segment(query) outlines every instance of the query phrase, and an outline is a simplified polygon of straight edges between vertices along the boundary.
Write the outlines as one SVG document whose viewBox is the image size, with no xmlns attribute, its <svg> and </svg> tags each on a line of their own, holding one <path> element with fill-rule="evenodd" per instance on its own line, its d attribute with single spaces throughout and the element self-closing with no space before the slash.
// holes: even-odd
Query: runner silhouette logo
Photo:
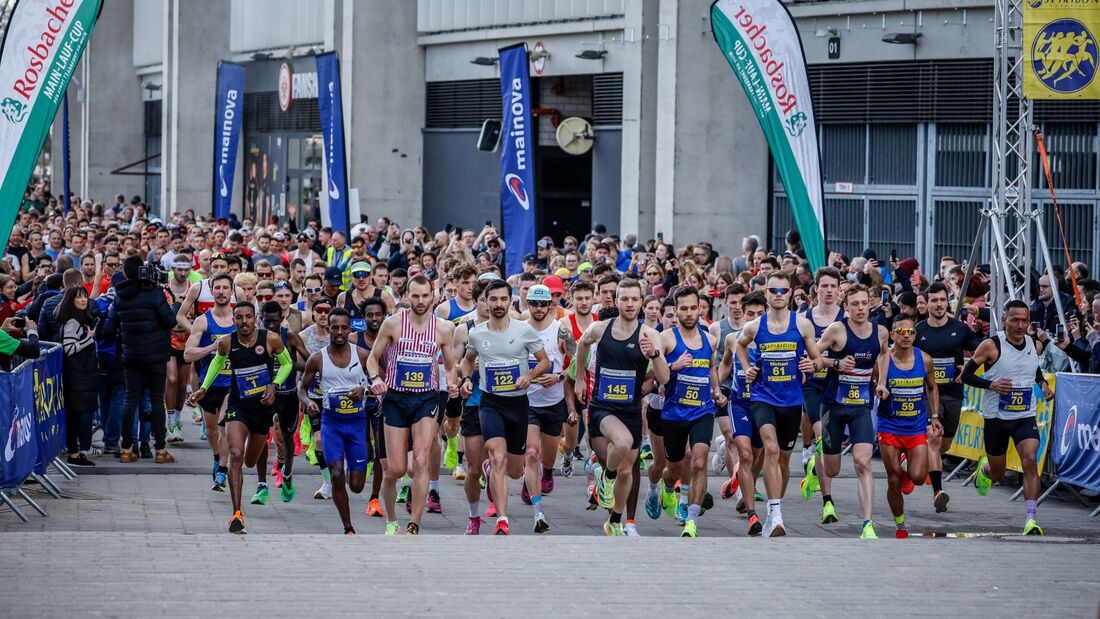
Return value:
<svg viewBox="0 0 1100 619">
<path fill-rule="evenodd" d="M 1079 21 L 1068 17 L 1050 22 L 1042 28 L 1036 37 L 1032 49 L 1032 68 L 1037 78 L 1047 87 L 1059 93 L 1070 94 L 1081 90 L 1092 82 L 1096 73 L 1097 51 L 1096 37 Z"/>
</svg>

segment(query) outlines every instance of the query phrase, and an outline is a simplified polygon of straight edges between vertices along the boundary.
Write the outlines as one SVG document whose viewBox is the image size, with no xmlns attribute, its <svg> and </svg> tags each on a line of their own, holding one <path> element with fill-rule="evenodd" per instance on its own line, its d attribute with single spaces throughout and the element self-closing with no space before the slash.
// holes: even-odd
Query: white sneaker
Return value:
<svg viewBox="0 0 1100 619">
<path fill-rule="evenodd" d="M 179 424 L 174 423 L 167 426 L 166 438 L 166 442 L 173 443 L 183 442 L 181 427 Z"/>
<path fill-rule="evenodd" d="M 331 493 L 332 489 L 331 482 L 325 481 L 320 488 L 316 491 L 314 495 L 314 499 L 322 500 L 326 500 L 331 499 L 332 494 Z"/>
<path fill-rule="evenodd" d="M 638 532 L 634 523 L 626 523 L 623 527 L 624 534 L 628 537 L 640 537 Z"/>
<path fill-rule="evenodd" d="M 203 422 L 203 416 L 201 408 L 197 406 L 192 408 L 192 420 L 195 425 L 201 425 Z"/>
<path fill-rule="evenodd" d="M 727 468 L 725 444 L 727 443 L 723 436 L 717 442 L 715 453 L 712 456 L 711 462 L 715 477 L 723 475 Z"/>
<path fill-rule="evenodd" d="M 769 519 L 764 529 L 764 537 L 780 537 L 786 535 L 786 532 L 783 521 L 780 517 L 779 519 Z"/>
<path fill-rule="evenodd" d="M 804 447 L 802 453 L 802 468 L 805 469 L 808 462 L 811 457 L 815 454 L 815 450 L 812 443 L 810 447 Z"/>
<path fill-rule="evenodd" d="M 464 481 L 467 475 L 467 470 L 464 463 L 459 462 L 456 466 L 452 473 L 453 479 L 460 482 Z"/>
</svg>

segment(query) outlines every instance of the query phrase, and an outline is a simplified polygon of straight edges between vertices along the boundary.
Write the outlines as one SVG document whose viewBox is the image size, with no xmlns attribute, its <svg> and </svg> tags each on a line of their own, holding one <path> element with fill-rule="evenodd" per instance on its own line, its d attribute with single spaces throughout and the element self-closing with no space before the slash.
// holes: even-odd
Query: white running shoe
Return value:
<svg viewBox="0 0 1100 619">
<path fill-rule="evenodd" d="M 812 444 L 808 447 L 804 447 L 802 453 L 802 468 L 805 469 L 808 462 L 811 457 L 815 454 L 815 450 Z"/>
<path fill-rule="evenodd" d="M 192 408 L 192 420 L 195 425 L 201 425 L 203 422 L 203 417 L 201 408 L 197 406 Z"/>
<path fill-rule="evenodd" d="M 638 532 L 634 523 L 626 523 L 623 527 L 624 535 L 630 537 L 640 537 Z"/>
<path fill-rule="evenodd" d="M 331 495 L 332 487 L 330 481 L 325 481 L 320 488 L 316 491 L 314 495 L 314 499 L 322 500 L 326 500 L 331 499 L 332 493 Z"/>
<path fill-rule="evenodd" d="M 764 537 L 780 537 L 786 535 L 786 532 L 783 521 L 780 517 L 779 519 L 769 519 L 764 529 Z"/>
<path fill-rule="evenodd" d="M 180 424 L 176 423 L 168 424 L 166 435 L 166 442 L 173 443 L 183 442 L 182 431 Z"/>
<path fill-rule="evenodd" d="M 712 468 L 715 476 L 722 476 L 727 469 L 726 454 L 726 448 L 725 450 L 726 441 L 724 437 L 717 439 L 716 450 L 711 459 Z"/>
</svg>

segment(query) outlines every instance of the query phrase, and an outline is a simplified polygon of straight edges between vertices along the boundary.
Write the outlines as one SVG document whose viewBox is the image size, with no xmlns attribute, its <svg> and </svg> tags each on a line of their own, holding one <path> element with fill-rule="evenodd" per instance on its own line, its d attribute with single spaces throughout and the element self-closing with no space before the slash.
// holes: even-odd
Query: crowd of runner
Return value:
<svg viewBox="0 0 1100 619">
<path fill-rule="evenodd" d="M 187 210 L 162 222 L 136 198 L 107 204 L 75 201 L 65 214 L 44 188 L 31 188 L 0 266 L 0 319 L 7 334 L 63 344 L 69 464 L 93 467 L 95 456 L 173 463 L 168 444 L 181 441 L 184 422 L 198 424 L 211 452 L 211 490 L 231 494 L 230 532 L 244 533 L 243 473 L 254 470 L 259 480 L 250 504 L 268 503 L 270 478 L 284 503 L 296 497 L 295 464 L 319 467 L 323 481 L 313 498 L 333 500 L 347 535 L 355 533 L 347 492 L 370 492 L 366 516 L 386 519 L 385 535 L 418 534 L 425 514 L 443 510 L 437 484 L 444 466 L 464 487 L 469 514 L 466 534 L 479 534 L 487 517 L 495 534 L 509 534 L 511 489 L 530 507 L 534 533 L 552 530 L 544 497 L 578 469 L 590 480 L 583 508 L 606 510 L 605 533 L 637 536 L 636 509 L 640 499 L 647 518 L 674 518 L 685 537 L 695 537 L 714 496 L 735 501 L 749 535 L 785 536 L 782 506 L 790 478 L 790 457 L 801 447 L 801 498 L 822 501 L 821 523 L 838 522 L 832 482 L 849 450 L 857 476 L 863 537 L 875 538 L 873 454 L 879 452 L 888 477 L 887 498 L 896 536 L 906 538 L 905 496 L 926 485 L 919 497 L 946 512 L 950 498 L 942 487 L 943 457 L 958 429 L 964 384 L 979 389 L 986 455 L 978 462 L 975 485 L 981 495 L 1004 476 L 1011 438 L 1023 468 L 1026 534 L 1043 534 L 1036 520 L 1038 432 L 1033 384 L 1052 397 L 1043 371 L 1100 366 L 1098 286 L 1083 263 L 1036 279 L 1034 304 L 1013 300 L 1002 309 L 1003 332 L 989 336 L 988 269 L 980 266 L 960 299 L 965 266 L 949 256 L 925 273 L 914 258 L 830 255 L 826 267 L 812 270 L 793 231 L 782 248 L 766 249 L 758 237 L 745 237 L 739 256 L 720 256 L 708 243 L 673 244 L 608 234 L 601 225 L 583 237 L 541 238 L 518 274 L 505 272 L 505 241 L 491 224 L 480 230 L 407 228 L 386 217 L 354 226 L 349 236 L 311 221 L 304 226 L 216 219 Z M 165 296 L 165 306 L 140 319 L 124 301 L 151 287 Z M 718 488 L 708 489 L 709 467 L 728 478 Z M 1062 328 L 1053 297 L 1059 294 L 1070 331 Z M 102 448 L 92 447 L 95 429 L 102 429 Z"/>
</svg>

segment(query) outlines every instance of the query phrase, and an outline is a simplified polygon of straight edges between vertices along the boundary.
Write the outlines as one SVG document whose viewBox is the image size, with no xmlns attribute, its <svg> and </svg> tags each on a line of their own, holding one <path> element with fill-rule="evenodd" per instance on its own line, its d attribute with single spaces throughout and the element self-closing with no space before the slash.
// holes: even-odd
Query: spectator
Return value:
<svg viewBox="0 0 1100 619">
<path fill-rule="evenodd" d="M 63 390 L 66 408 L 66 436 L 69 465 L 84 467 L 95 466 L 85 455 L 91 449 L 92 427 L 93 417 L 97 407 L 98 391 L 98 371 L 94 336 L 95 323 L 87 291 L 78 285 L 66 289 L 57 308 L 56 321 L 61 326 L 63 358 Z"/>
</svg>

